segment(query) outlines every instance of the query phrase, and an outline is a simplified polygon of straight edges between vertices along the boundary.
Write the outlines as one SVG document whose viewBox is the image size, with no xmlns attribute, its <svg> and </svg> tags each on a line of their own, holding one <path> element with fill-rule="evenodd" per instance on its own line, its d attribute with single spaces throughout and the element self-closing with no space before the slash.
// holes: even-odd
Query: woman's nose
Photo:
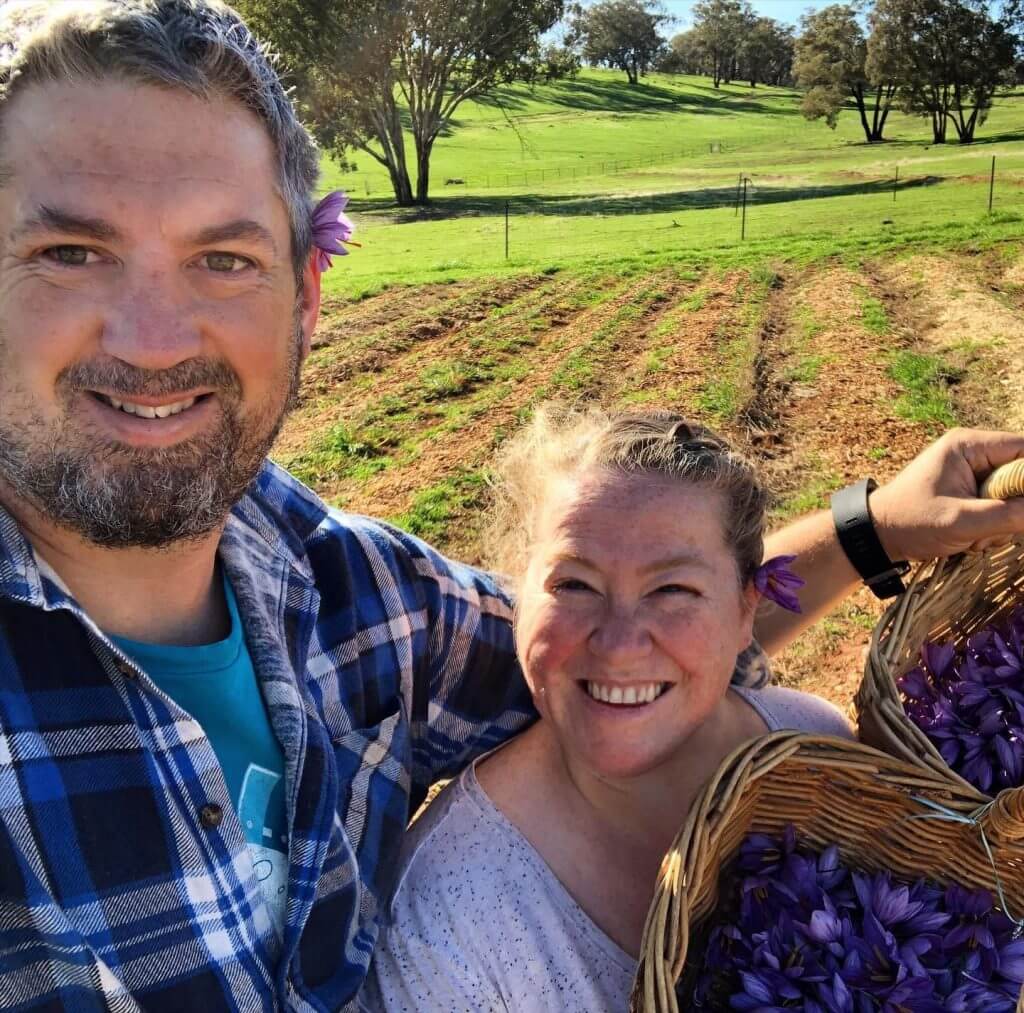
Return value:
<svg viewBox="0 0 1024 1013">
<path fill-rule="evenodd" d="M 652 642 L 649 632 L 635 611 L 622 605 L 607 608 L 598 619 L 589 636 L 590 649 L 598 657 L 609 662 L 621 663 L 643 658 L 650 652 Z"/>
</svg>

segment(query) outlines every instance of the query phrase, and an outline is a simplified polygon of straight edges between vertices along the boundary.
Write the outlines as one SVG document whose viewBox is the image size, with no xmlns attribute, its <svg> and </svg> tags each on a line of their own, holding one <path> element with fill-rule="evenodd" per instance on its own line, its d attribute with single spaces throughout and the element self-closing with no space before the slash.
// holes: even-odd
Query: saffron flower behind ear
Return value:
<svg viewBox="0 0 1024 1013">
<path fill-rule="evenodd" d="M 351 240 L 355 227 L 343 212 L 348 202 L 348 196 L 343 191 L 333 191 L 325 196 L 315 207 L 312 218 L 313 243 L 317 248 L 317 266 L 320 271 L 327 270 L 332 265 L 331 255 L 348 255 L 344 244 L 355 245 Z"/>
<path fill-rule="evenodd" d="M 795 591 L 806 584 L 804 580 L 789 570 L 787 566 L 796 559 L 795 555 L 776 556 L 762 564 L 755 573 L 753 579 L 755 588 L 762 596 L 771 600 L 783 608 L 796 613 L 802 612 Z"/>
</svg>

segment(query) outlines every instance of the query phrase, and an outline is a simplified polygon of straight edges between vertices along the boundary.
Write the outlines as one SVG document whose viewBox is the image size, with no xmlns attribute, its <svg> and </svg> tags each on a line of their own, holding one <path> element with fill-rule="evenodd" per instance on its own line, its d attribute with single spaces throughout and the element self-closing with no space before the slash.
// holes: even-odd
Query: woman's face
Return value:
<svg viewBox="0 0 1024 1013">
<path fill-rule="evenodd" d="M 552 482 L 520 591 L 516 630 L 519 655 L 540 713 L 550 722 L 563 750 L 601 777 L 631 777 L 667 761 L 716 708 L 727 690 L 737 654 L 751 642 L 755 591 L 741 589 L 734 557 L 723 538 L 722 521 L 726 505 L 721 492 L 654 476 L 627 476 L 597 472 Z"/>
</svg>

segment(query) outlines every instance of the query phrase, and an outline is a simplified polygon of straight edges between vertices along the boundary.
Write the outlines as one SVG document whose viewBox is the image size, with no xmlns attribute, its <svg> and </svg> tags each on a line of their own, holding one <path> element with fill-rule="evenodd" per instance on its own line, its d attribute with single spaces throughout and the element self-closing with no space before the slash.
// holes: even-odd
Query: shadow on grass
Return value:
<svg viewBox="0 0 1024 1013">
<path fill-rule="evenodd" d="M 739 92 L 714 89 L 712 85 L 688 84 L 685 92 L 644 79 L 632 87 L 623 82 L 586 79 L 562 79 L 545 84 L 543 96 L 546 105 L 588 112 L 627 113 L 631 115 L 658 114 L 668 111 L 684 111 L 694 113 L 716 115 L 744 112 L 765 113 L 780 115 L 799 115 L 799 109 L 795 104 L 790 107 L 779 101 L 796 97 L 797 93 L 773 89 L 761 99 L 756 89 Z M 529 93 L 500 92 L 475 98 L 476 104 L 502 109 L 511 114 L 528 107 Z"/>
<path fill-rule="evenodd" d="M 739 187 L 733 184 L 726 187 L 716 187 L 639 196 L 602 194 L 580 195 L 524 194 L 508 200 L 510 216 L 543 215 L 566 216 L 648 214 L 735 206 Z M 405 209 L 370 200 L 353 202 L 350 210 L 394 223 L 434 221 L 476 216 L 497 216 L 505 213 L 506 198 L 480 196 L 440 198 L 427 207 Z M 893 193 L 892 180 L 854 180 L 830 185 L 795 187 L 759 186 L 754 178 L 754 187 L 747 193 L 750 205 L 773 204 L 836 197 Z M 943 176 L 909 177 L 899 182 L 897 193 L 933 186 L 945 181 Z"/>
</svg>

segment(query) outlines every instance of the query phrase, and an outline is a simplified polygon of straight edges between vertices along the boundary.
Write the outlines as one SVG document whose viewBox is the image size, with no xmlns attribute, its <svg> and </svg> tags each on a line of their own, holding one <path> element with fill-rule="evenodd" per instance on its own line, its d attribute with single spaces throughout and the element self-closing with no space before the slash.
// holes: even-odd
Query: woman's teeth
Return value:
<svg viewBox="0 0 1024 1013">
<path fill-rule="evenodd" d="M 158 406 L 141 405 L 119 400 L 112 397 L 104 396 L 103 399 L 114 408 L 130 414 L 149 419 L 158 418 L 164 418 L 181 413 L 194 405 L 197 399 L 194 397 L 181 401 Z"/>
<path fill-rule="evenodd" d="M 586 686 L 587 691 L 592 698 L 598 701 L 615 705 L 634 706 L 652 702 L 668 688 L 668 684 L 658 682 L 654 683 L 638 685 L 623 686 L 587 681 Z"/>
</svg>

